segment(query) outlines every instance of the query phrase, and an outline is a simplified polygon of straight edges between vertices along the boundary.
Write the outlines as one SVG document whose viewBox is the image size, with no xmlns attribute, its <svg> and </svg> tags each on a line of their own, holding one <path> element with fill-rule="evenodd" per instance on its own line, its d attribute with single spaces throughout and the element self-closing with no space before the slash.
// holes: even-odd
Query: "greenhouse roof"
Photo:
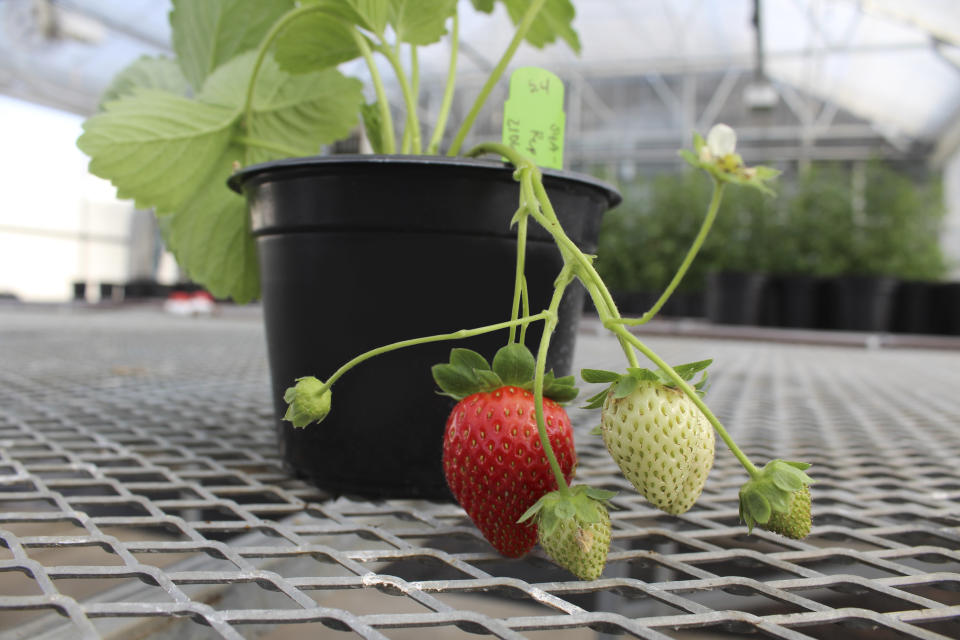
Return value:
<svg viewBox="0 0 960 640">
<path fill-rule="evenodd" d="M 549 68 L 565 79 L 644 77 L 667 102 L 677 94 L 660 80 L 682 74 L 743 70 L 775 91 L 774 99 L 786 102 L 810 132 L 831 127 L 839 110 L 868 122 L 880 136 L 895 146 L 923 145 L 937 162 L 953 155 L 960 146 L 960 1 L 940 0 L 759 0 L 760 38 L 754 28 L 755 0 L 580 0 L 574 24 L 583 45 L 579 57 L 562 43 L 541 51 L 521 47 L 515 66 L 532 64 Z M 99 96 L 114 73 L 141 55 L 170 55 L 169 3 L 155 0 L 5 0 L 0 7 L 0 93 L 82 114 L 95 111 Z M 511 36 L 506 13 L 500 5 L 491 17 L 465 10 L 461 26 L 460 71 L 468 78 L 492 67 Z M 424 83 L 439 79 L 449 53 L 446 43 L 421 51 Z M 719 104 L 735 85 L 719 83 L 700 118 L 720 114 Z M 609 109 L 602 96 L 594 96 L 593 109 Z M 771 94 L 759 92 L 750 99 L 762 102 Z"/>
</svg>

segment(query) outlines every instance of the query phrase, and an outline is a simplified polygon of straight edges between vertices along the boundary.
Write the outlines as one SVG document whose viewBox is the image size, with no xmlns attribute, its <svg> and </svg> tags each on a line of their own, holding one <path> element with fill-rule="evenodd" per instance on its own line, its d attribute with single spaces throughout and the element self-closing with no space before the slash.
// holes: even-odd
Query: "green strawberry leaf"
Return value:
<svg viewBox="0 0 960 640">
<path fill-rule="evenodd" d="M 500 348 L 495 355 L 492 364 L 493 371 L 502 379 L 505 384 L 522 386 L 534 377 L 536 365 L 536 359 L 526 346 L 518 343 L 513 343 Z"/>
<path fill-rule="evenodd" d="M 438 364 L 431 367 L 432 376 L 444 395 L 460 400 L 474 393 L 483 386 L 474 370 L 449 364 Z"/>
<path fill-rule="evenodd" d="M 532 23 L 525 37 L 527 42 L 537 48 L 542 48 L 556 41 L 558 37 L 566 42 L 573 51 L 579 54 L 581 47 L 578 35 L 572 26 L 572 22 L 575 16 L 575 10 L 570 0 L 547 0 Z M 523 17 L 529 5 L 529 0 L 502 0 L 513 23 L 518 24 Z"/>
<path fill-rule="evenodd" d="M 548 388 L 544 388 L 544 396 L 550 398 L 556 402 L 562 404 L 572 401 L 579 395 L 579 389 L 573 386 L 553 384 Z"/>
<path fill-rule="evenodd" d="M 224 187 L 236 161 L 243 156 L 240 145 L 230 145 L 212 165 L 213 171 L 207 174 L 205 183 L 173 214 L 161 218 L 167 224 L 166 237 L 168 245 L 179 265 L 192 280 L 202 283 L 215 296 L 223 298 L 229 297 L 240 303 L 248 302 L 259 296 L 259 277 L 257 256 L 253 237 L 250 232 L 245 198 Z"/>
<path fill-rule="evenodd" d="M 790 492 L 781 489 L 775 485 L 772 481 L 768 480 L 767 482 L 758 483 L 755 490 L 764 496 L 769 503 L 772 509 L 776 512 L 786 512 L 789 506 L 789 502 Z"/>
<path fill-rule="evenodd" d="M 708 389 L 708 372 L 704 371 L 702 377 L 693 387 L 699 396 L 704 397 Z"/>
<path fill-rule="evenodd" d="M 638 378 L 631 374 L 631 375 L 622 376 L 618 382 L 612 387 L 614 396 L 617 399 L 621 399 L 631 394 L 637 387 L 640 381 Z"/>
<path fill-rule="evenodd" d="M 273 60 L 264 60 L 258 75 L 253 97 L 251 118 L 246 127 L 247 141 L 246 165 L 279 158 L 288 155 L 270 148 L 270 143 L 300 151 L 301 156 L 319 153 L 321 145 L 346 137 L 357 123 L 357 112 L 363 101 L 361 81 L 345 76 L 333 69 L 298 75 L 284 73 Z M 217 69 L 209 78 L 198 97 L 203 102 L 231 107 L 238 111 L 244 106 L 248 80 L 255 61 L 255 52 L 249 52 L 238 57 Z"/>
<path fill-rule="evenodd" d="M 662 378 L 658 373 L 645 368 L 634 368 L 632 367 L 627 369 L 627 374 L 639 382 L 643 381 L 662 382 Z"/>
<path fill-rule="evenodd" d="M 186 96 L 190 90 L 190 86 L 176 62 L 172 59 L 160 56 L 154 57 L 143 55 L 125 68 L 116 75 L 101 96 L 99 110 L 103 111 L 106 103 L 113 101 L 130 94 L 137 88 L 145 88 L 162 90 L 175 95 Z"/>
<path fill-rule="evenodd" d="M 688 164 L 697 169 L 702 168 L 702 164 L 699 159 L 694 153 L 687 149 L 682 149 L 678 151 L 678 153 L 684 161 L 685 160 Z"/>
<path fill-rule="evenodd" d="M 457 0 L 390 0 L 390 22 L 397 36 L 398 41 L 416 45 L 428 45 L 439 41 L 446 33 L 446 21 L 456 13 Z"/>
<path fill-rule="evenodd" d="M 576 517 L 582 522 L 586 524 L 597 522 L 601 519 L 600 511 L 597 507 L 597 503 L 585 496 L 585 499 L 575 499 L 572 504 L 576 509 Z"/>
<path fill-rule="evenodd" d="M 171 213 L 181 208 L 208 179 L 211 168 L 226 150 L 234 133 L 237 120 L 236 110 L 219 105 L 210 105 L 154 89 L 138 88 L 119 100 L 107 103 L 105 111 L 89 118 L 83 125 L 84 132 L 77 141 L 78 147 L 91 158 L 89 169 L 93 174 L 111 181 L 116 188 L 118 199 L 133 199 L 138 208 L 155 208 L 161 213 Z"/>
<path fill-rule="evenodd" d="M 674 371 L 683 379 L 686 381 L 690 381 L 698 373 L 705 370 L 714 361 L 711 359 L 680 365 L 673 367 Z"/>
<path fill-rule="evenodd" d="M 740 499 L 747 522 L 764 523 L 768 522 L 772 512 L 771 506 L 764 495 L 755 491 L 741 493 Z"/>
<path fill-rule="evenodd" d="M 617 492 L 588 486 L 586 486 L 585 493 L 591 498 L 603 502 L 608 501 L 617 495 Z"/>
<path fill-rule="evenodd" d="M 450 355 L 450 364 L 459 367 L 464 367 L 468 369 L 486 370 L 490 371 L 490 366 L 486 359 L 480 354 L 472 350 L 464 348 L 452 348 Z"/>
<path fill-rule="evenodd" d="M 172 45 L 184 76 L 197 91 L 202 87 L 208 75 L 221 65 L 239 54 L 257 47 L 270 28 L 280 16 L 293 8 L 294 0 L 206 0 L 199 2 L 192 0 L 173 0 L 173 8 L 169 16 L 172 34 Z"/>
<path fill-rule="evenodd" d="M 555 512 L 559 519 L 565 519 L 570 518 L 577 514 L 578 510 L 572 500 L 563 499 L 556 501 Z"/>
<path fill-rule="evenodd" d="M 292 73 L 302 73 L 332 68 L 361 56 L 361 50 L 355 38 L 355 30 L 352 24 L 336 14 L 336 10 L 304 14 L 287 27 L 277 36 L 274 53 L 276 61 L 283 70 Z"/>
<path fill-rule="evenodd" d="M 597 409 L 602 407 L 611 388 L 608 387 L 593 396 L 587 400 L 587 403 L 580 408 L 587 409 Z"/>
<path fill-rule="evenodd" d="M 483 388 L 490 390 L 504 386 L 504 383 L 497 374 L 492 371 L 484 369 L 475 369 L 474 373 L 479 380 Z"/>
<path fill-rule="evenodd" d="M 451 349 L 450 362 L 434 365 L 431 370 L 434 378 L 442 394 L 459 400 L 474 393 L 493 390 L 506 385 L 512 385 L 527 390 L 533 390 L 536 361 L 526 345 L 510 344 L 498 350 L 494 357 L 492 367 L 483 356 L 470 350 L 458 348 Z M 545 374 L 544 379 L 543 395 L 559 403 L 567 402 L 574 399 L 578 393 L 573 375 L 556 379 L 552 371 Z"/>
<path fill-rule="evenodd" d="M 487 14 L 492 13 L 494 8 L 494 4 L 495 0 L 471 0 L 472 5 L 476 10 Z"/>
<path fill-rule="evenodd" d="M 602 436 L 603 432 L 603 430 L 602 425 L 596 425 L 589 433 L 590 435 L 597 436 Z"/>
<path fill-rule="evenodd" d="M 581 369 L 581 378 L 588 383 L 612 383 L 617 381 L 621 378 L 621 374 L 606 370 L 590 369 Z"/>
<path fill-rule="evenodd" d="M 378 35 L 382 35 L 385 31 L 388 20 L 391 7 L 389 3 L 382 0 L 346 0 L 346 3 L 354 13 L 356 23 L 366 29 Z M 336 4 L 336 1 L 331 1 L 331 4 Z"/>
</svg>

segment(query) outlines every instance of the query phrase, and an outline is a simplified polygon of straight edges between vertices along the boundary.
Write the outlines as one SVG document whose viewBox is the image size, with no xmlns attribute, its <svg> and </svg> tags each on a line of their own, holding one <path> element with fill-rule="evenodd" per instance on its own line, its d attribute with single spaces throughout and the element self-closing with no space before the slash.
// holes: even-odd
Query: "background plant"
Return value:
<svg viewBox="0 0 960 640">
<path fill-rule="evenodd" d="M 938 239 L 944 214 L 939 177 L 911 177 L 878 160 L 867 163 L 859 187 L 850 166 L 837 163 L 815 163 L 791 180 L 782 180 L 782 195 L 775 200 L 755 190 L 732 190 L 726 195 L 713 230 L 683 283 L 687 289 L 702 290 L 709 271 L 749 271 L 810 276 L 867 275 L 888 275 L 906 279 L 942 279 L 948 267 Z M 621 186 L 625 203 L 605 216 L 599 240 L 597 269 L 614 290 L 655 292 L 664 288 L 681 257 L 679 252 L 691 242 L 699 223 L 697 212 L 709 198 L 708 189 L 691 174 L 647 176 Z"/>
</svg>

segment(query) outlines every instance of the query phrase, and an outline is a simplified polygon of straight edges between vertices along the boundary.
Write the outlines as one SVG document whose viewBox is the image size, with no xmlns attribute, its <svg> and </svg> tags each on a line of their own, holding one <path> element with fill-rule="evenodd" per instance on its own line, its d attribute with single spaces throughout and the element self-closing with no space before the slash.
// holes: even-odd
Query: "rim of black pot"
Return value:
<svg viewBox="0 0 960 640">
<path fill-rule="evenodd" d="M 485 167 L 495 171 L 512 173 L 514 169 L 512 164 L 491 160 L 474 158 L 428 155 L 377 154 L 337 154 L 333 155 L 288 158 L 255 164 L 238 170 L 228 179 L 227 184 L 234 191 L 242 194 L 242 184 L 278 169 L 315 167 L 334 164 L 345 165 L 367 165 L 392 164 L 453 167 Z M 589 175 L 565 170 L 541 169 L 545 178 L 556 178 L 592 187 L 604 193 L 608 201 L 608 208 L 613 208 L 622 202 L 622 196 L 611 184 Z"/>
</svg>

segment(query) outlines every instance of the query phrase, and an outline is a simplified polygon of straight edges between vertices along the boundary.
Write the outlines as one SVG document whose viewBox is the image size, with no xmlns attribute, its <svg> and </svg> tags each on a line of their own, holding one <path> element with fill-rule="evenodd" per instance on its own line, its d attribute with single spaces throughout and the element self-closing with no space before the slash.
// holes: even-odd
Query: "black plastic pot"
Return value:
<svg viewBox="0 0 960 640">
<path fill-rule="evenodd" d="M 826 282 L 823 294 L 825 328 L 843 330 L 878 332 L 890 331 L 891 324 L 893 295 L 896 284 L 895 278 L 883 276 L 870 276 L 848 275 L 837 277 Z"/>
<path fill-rule="evenodd" d="M 794 328 L 815 328 L 819 325 L 820 309 L 820 289 L 822 285 L 822 280 L 813 276 L 794 274 L 775 275 L 767 291 L 773 299 L 772 308 L 773 317 L 770 323 L 776 326 Z"/>
<path fill-rule="evenodd" d="M 747 272 L 713 272 L 708 275 L 706 298 L 706 316 L 711 322 L 719 324 L 748 325 L 757 325 L 761 324 L 762 296 L 769 279 L 766 274 Z"/>
<path fill-rule="evenodd" d="M 931 310 L 932 322 L 936 333 L 948 335 L 960 335 L 960 283 L 955 282 L 937 284 L 932 293 Z"/>
<path fill-rule="evenodd" d="M 891 330 L 899 333 L 920 334 L 931 334 L 940 332 L 938 316 L 935 312 L 935 294 L 939 283 L 924 281 L 898 281 L 894 292 L 891 325 Z"/>
<path fill-rule="evenodd" d="M 496 323 L 508 319 L 513 295 L 516 241 L 510 225 L 520 194 L 511 167 L 497 162 L 417 156 L 328 156 L 275 162 L 249 167 L 231 178 L 231 185 L 246 194 L 259 256 L 264 317 L 279 438 L 285 464 L 295 473 L 332 492 L 370 496 L 447 498 L 449 494 L 441 470 L 441 436 L 452 401 L 436 394 L 430 366 L 447 360 L 452 346 L 472 348 L 490 358 L 508 339 L 505 331 L 459 341 L 426 344 L 385 354 L 359 365 L 334 384 L 331 413 L 322 424 L 298 430 L 282 420 L 284 391 L 300 376 L 329 377 L 341 364 L 370 349 L 397 341 Z M 545 170 L 544 183 L 566 233 L 586 251 L 594 251 L 602 214 L 621 199 L 609 186 L 589 177 Z M 525 269 L 533 311 L 547 308 L 563 260 L 548 234 L 531 221 Z M 570 287 L 559 310 L 560 324 L 553 338 L 548 365 L 559 375 L 569 373 L 584 293 L 582 287 Z M 538 324 L 528 331 L 527 342 L 534 351 L 541 332 Z"/>
</svg>

